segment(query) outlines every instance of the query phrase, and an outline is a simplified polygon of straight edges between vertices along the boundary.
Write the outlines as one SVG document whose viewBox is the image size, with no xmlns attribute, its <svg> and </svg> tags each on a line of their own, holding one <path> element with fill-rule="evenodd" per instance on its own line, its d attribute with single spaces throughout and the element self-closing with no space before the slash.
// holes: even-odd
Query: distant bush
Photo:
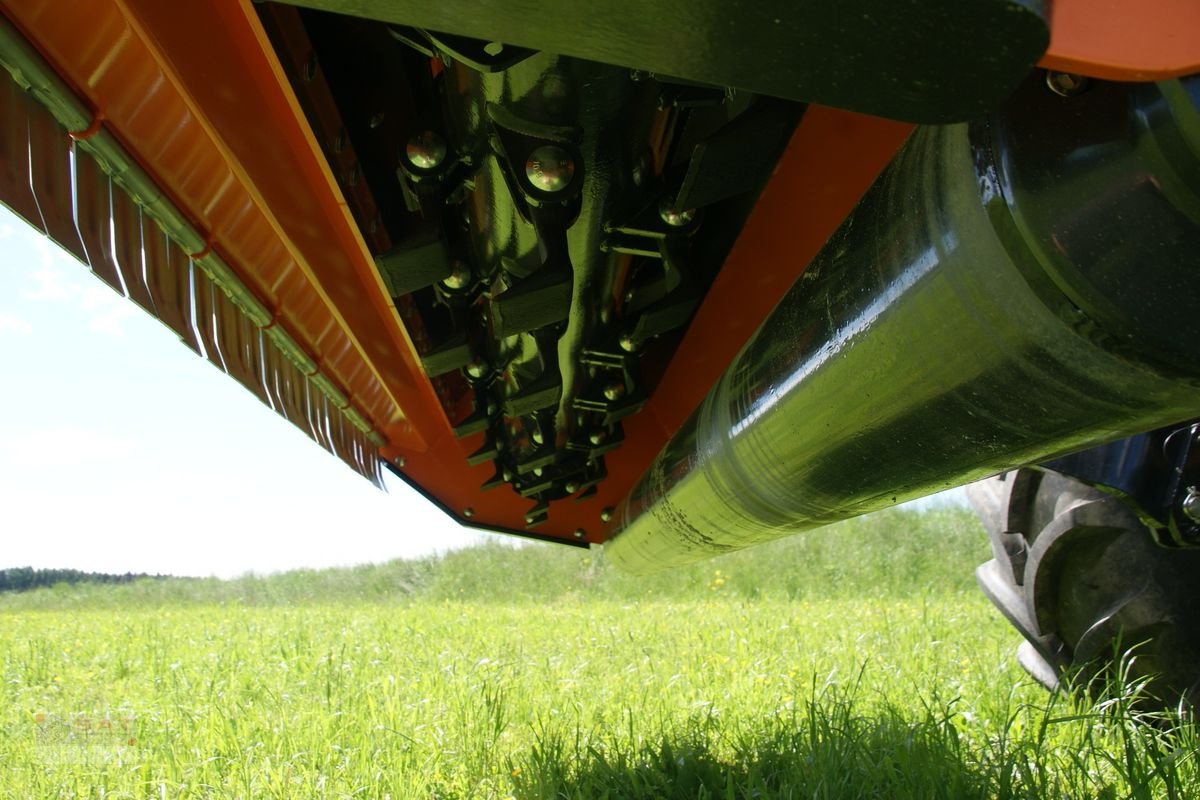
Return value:
<svg viewBox="0 0 1200 800">
<path fill-rule="evenodd" d="M 627 575 L 606 562 L 602 548 L 585 549 L 537 543 L 520 546 L 498 541 L 437 556 L 346 568 L 295 571 L 265 576 L 250 575 L 230 580 L 210 578 L 139 579 L 116 587 L 67 582 L 19 595 L 0 595 L 0 609 L 149 606 L 191 604 L 275 605 L 356 601 L 399 603 L 422 600 L 507 603 L 553 603 L 595 598 L 619 601 L 684 600 L 711 597 L 789 600 L 864 597 L 908 597 L 973 589 L 973 568 L 989 557 L 988 540 L 974 514 L 960 507 L 923 511 L 897 510 L 866 516 L 696 564 L 646 577 Z"/>
<path fill-rule="evenodd" d="M 113 574 L 89 572 L 71 569 L 37 569 L 27 566 L 14 568 L 0 569 L 0 592 L 20 592 L 62 584 L 94 583 L 103 584 L 130 583 L 136 580 L 147 579 L 162 579 L 170 576 L 135 573 Z"/>
</svg>

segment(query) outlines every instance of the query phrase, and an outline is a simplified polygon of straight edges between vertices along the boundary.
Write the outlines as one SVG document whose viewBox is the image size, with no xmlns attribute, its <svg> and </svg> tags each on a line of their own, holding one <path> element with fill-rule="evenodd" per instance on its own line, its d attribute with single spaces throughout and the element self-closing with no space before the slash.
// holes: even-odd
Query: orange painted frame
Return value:
<svg viewBox="0 0 1200 800">
<path fill-rule="evenodd" d="M 200 230 L 210 236 L 211 246 L 238 268 L 240 276 L 299 342 L 306 346 L 388 440 L 423 450 L 429 424 L 436 422 L 434 400 L 416 406 L 408 396 L 402 413 L 398 393 L 402 387 L 421 387 L 426 383 L 402 331 L 386 324 L 378 308 L 358 312 L 334 281 L 322 281 L 314 274 L 314 264 L 360 279 L 373 275 L 367 255 L 355 253 L 355 234 L 337 196 L 327 189 L 277 202 L 284 187 L 249 174 L 247 163 L 291 173 L 291 188 L 333 183 L 320 161 L 305 157 L 302 127 L 294 123 L 290 131 L 276 121 L 292 116 L 282 95 L 259 90 L 271 75 L 260 48 L 257 62 L 237 64 L 257 78 L 243 82 L 242 120 L 254 123 L 259 114 L 271 115 L 272 123 L 260 128 L 272 141 L 259 141 L 249 153 L 229 137 L 214 109 L 163 51 L 161 32 L 150 28 L 138 5 L 109 0 L 88 3 L 87 13 L 69 12 L 62 3 L 23 0 L 5 5 L 5 14 L 18 25 Z M 192 29 L 191 50 L 206 49 L 208 62 L 232 68 L 235 52 L 251 53 L 251 47 L 225 48 L 212 29 L 219 24 L 221 37 L 254 34 L 238 16 L 251 10 L 237 3 L 143 3 L 152 10 L 178 12 L 180 21 L 207 16 L 208 24 Z M 391 363 L 375 363 L 367 354 L 385 349 L 405 355 Z"/>
<path fill-rule="evenodd" d="M 1121 81 L 1146 81 L 1167 79 L 1200 72 L 1200 3 L 1195 0 L 1050 0 L 1051 40 L 1047 53 L 1038 64 L 1044 68 L 1076 73 L 1102 79 Z"/>
</svg>

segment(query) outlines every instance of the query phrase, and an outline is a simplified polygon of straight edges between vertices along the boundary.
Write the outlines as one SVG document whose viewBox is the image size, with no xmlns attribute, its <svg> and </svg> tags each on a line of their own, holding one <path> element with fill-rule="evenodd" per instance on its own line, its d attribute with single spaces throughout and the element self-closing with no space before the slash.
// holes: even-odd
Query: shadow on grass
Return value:
<svg viewBox="0 0 1200 800">
<path fill-rule="evenodd" d="M 630 744 L 631 736 L 618 733 L 590 737 L 588 742 L 544 732 L 524 763 L 514 764 L 516 797 L 522 800 L 549 798 L 742 798 L 964 798 L 997 796 L 997 777 L 973 761 L 948 715 L 930 708 L 923 720 L 910 720 L 891 708 L 860 715 L 843 700 L 810 702 L 802 713 L 766 720 L 758 729 L 729 734 L 714 720 L 701 720 L 674 734 Z"/>
<path fill-rule="evenodd" d="M 1145 684 L 1113 680 L 1094 704 L 1082 696 L 1055 692 L 1041 705 L 1017 705 L 1004 712 L 1002 728 L 964 738 L 955 724 L 955 702 L 944 703 L 936 693 L 905 710 L 880 700 L 865 699 L 861 672 L 856 684 L 846 687 L 831 685 L 796 699 L 795 709 L 753 723 L 727 724 L 714 715 L 698 717 L 650 737 L 637 737 L 632 715 L 623 730 L 603 730 L 587 735 L 541 725 L 534 746 L 522 762 L 512 762 L 514 795 L 519 800 L 706 798 L 726 800 L 766 800 L 776 798 L 1033 798 L 1086 797 L 1114 800 L 1119 797 L 1180 799 L 1200 797 L 1200 736 L 1191 713 L 1138 711 Z"/>
</svg>

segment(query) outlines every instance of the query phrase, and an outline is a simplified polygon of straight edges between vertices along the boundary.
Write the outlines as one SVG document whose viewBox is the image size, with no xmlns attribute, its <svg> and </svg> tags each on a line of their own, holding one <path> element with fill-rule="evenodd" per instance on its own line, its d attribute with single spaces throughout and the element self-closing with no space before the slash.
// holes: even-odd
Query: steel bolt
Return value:
<svg viewBox="0 0 1200 800">
<path fill-rule="evenodd" d="M 405 153 L 408 160 L 413 166 L 422 169 L 432 169 L 437 167 L 444 161 L 447 151 L 446 140 L 439 134 L 431 130 L 427 130 L 410 138 L 407 143 Z"/>
<path fill-rule="evenodd" d="M 487 373 L 487 363 L 478 357 L 474 357 L 466 366 L 466 371 L 469 376 L 476 379 L 481 378 Z"/>
<path fill-rule="evenodd" d="M 529 512 L 524 515 L 524 520 L 527 525 L 531 525 L 540 518 L 540 515 Z"/>
<path fill-rule="evenodd" d="M 511 470 L 505 468 L 502 472 L 502 477 L 505 482 L 512 482 L 513 478 L 513 474 Z"/>
<path fill-rule="evenodd" d="M 631 334 L 624 334 L 619 339 L 618 343 L 621 349 L 632 354 L 636 349 L 636 343 Z"/>
<path fill-rule="evenodd" d="M 541 477 L 544 473 L 544 469 L 540 467 L 536 467 L 532 471 L 535 477 Z"/>
<path fill-rule="evenodd" d="M 613 507 L 609 506 L 602 509 L 600 513 L 600 518 L 603 522 L 607 522 L 611 521 L 613 517 L 614 511 Z"/>
<path fill-rule="evenodd" d="M 624 385 L 620 383 L 614 383 L 604 387 L 603 394 L 606 399 L 610 401 L 614 401 L 618 400 L 625 395 L 626 390 Z"/>
<path fill-rule="evenodd" d="M 591 433 L 588 438 L 589 442 L 593 445 L 601 445 L 607 438 L 607 432 L 600 430 Z"/>
<path fill-rule="evenodd" d="M 1181 503 L 1180 508 L 1184 515 L 1194 522 L 1200 523 L 1200 487 L 1194 486 L 1189 486 Z"/>
<path fill-rule="evenodd" d="M 406 458 L 403 456 L 398 456 L 394 458 L 393 462 L 396 467 L 401 468 L 406 467 Z"/>
<path fill-rule="evenodd" d="M 581 539 L 585 538 L 586 534 L 585 530 L 581 528 L 574 529 L 573 536 L 577 539 Z"/>
<path fill-rule="evenodd" d="M 564 489 L 568 494 L 572 494 L 578 491 L 579 485 L 575 482 L 569 482 L 565 484 Z"/>
<path fill-rule="evenodd" d="M 441 282 L 448 288 L 454 290 L 459 290 L 464 288 L 470 283 L 472 274 L 469 265 L 460 260 L 456 260 L 453 265 L 451 273 Z"/>
<path fill-rule="evenodd" d="M 635 186 L 641 187 L 652 174 L 652 167 L 651 158 L 648 154 L 644 154 L 635 161 L 631 171 L 631 178 Z"/>
<path fill-rule="evenodd" d="M 526 165 L 526 177 L 533 187 L 546 193 L 557 193 L 563 191 L 572 181 L 575 171 L 575 164 L 566 150 L 556 145 L 548 144 L 537 148 L 529 155 Z"/>
<path fill-rule="evenodd" d="M 695 209 L 676 210 L 664 199 L 660 205 L 659 210 L 661 219 L 670 226 L 675 227 L 682 227 L 691 223 L 695 216 Z"/>
<path fill-rule="evenodd" d="M 468 507 L 463 510 L 463 516 L 469 519 L 474 517 L 475 512 L 472 507 Z"/>
<path fill-rule="evenodd" d="M 1053 71 L 1048 71 L 1046 75 L 1046 84 L 1050 90 L 1063 97 L 1072 97 L 1082 92 L 1089 85 L 1089 81 L 1086 77 L 1070 73 Z"/>
</svg>

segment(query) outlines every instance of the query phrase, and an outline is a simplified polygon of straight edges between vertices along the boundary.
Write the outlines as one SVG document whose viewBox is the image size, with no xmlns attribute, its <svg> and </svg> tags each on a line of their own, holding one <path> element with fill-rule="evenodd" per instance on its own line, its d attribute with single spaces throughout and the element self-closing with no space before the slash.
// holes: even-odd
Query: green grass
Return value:
<svg viewBox="0 0 1200 800">
<path fill-rule="evenodd" d="M 1013 661 L 1014 635 L 969 584 L 970 567 L 987 554 L 984 538 L 959 511 L 923 516 L 885 515 L 640 583 L 610 571 L 598 554 L 551 548 L 483 548 L 429 561 L 219 583 L 207 581 L 47 590 L 2 598 L 0 615 L 0 797 L 783 798 L 1193 797 L 1200 786 L 1195 728 L 1177 719 L 1147 724 L 1122 692 L 1100 706 L 1032 687 Z"/>
<path fill-rule="evenodd" d="M 972 513 L 952 508 L 919 514 L 903 511 L 869 516 L 653 576 L 635 578 L 606 564 L 602 551 L 538 544 L 520 548 L 497 543 L 430 558 L 343 569 L 304 570 L 269 576 L 247 576 L 227 582 L 215 579 L 145 580 L 123 585 L 78 584 L 0 595 L 0 610 L 54 610 L 224 604 L 263 606 L 340 602 L 409 603 L 420 600 L 478 602 L 548 602 L 554 600 L 699 600 L 712 598 L 798 600 L 824 598 L 895 598 L 921 596 L 930 590 L 974 592 L 973 567 L 990 557 L 986 536 Z"/>
</svg>

